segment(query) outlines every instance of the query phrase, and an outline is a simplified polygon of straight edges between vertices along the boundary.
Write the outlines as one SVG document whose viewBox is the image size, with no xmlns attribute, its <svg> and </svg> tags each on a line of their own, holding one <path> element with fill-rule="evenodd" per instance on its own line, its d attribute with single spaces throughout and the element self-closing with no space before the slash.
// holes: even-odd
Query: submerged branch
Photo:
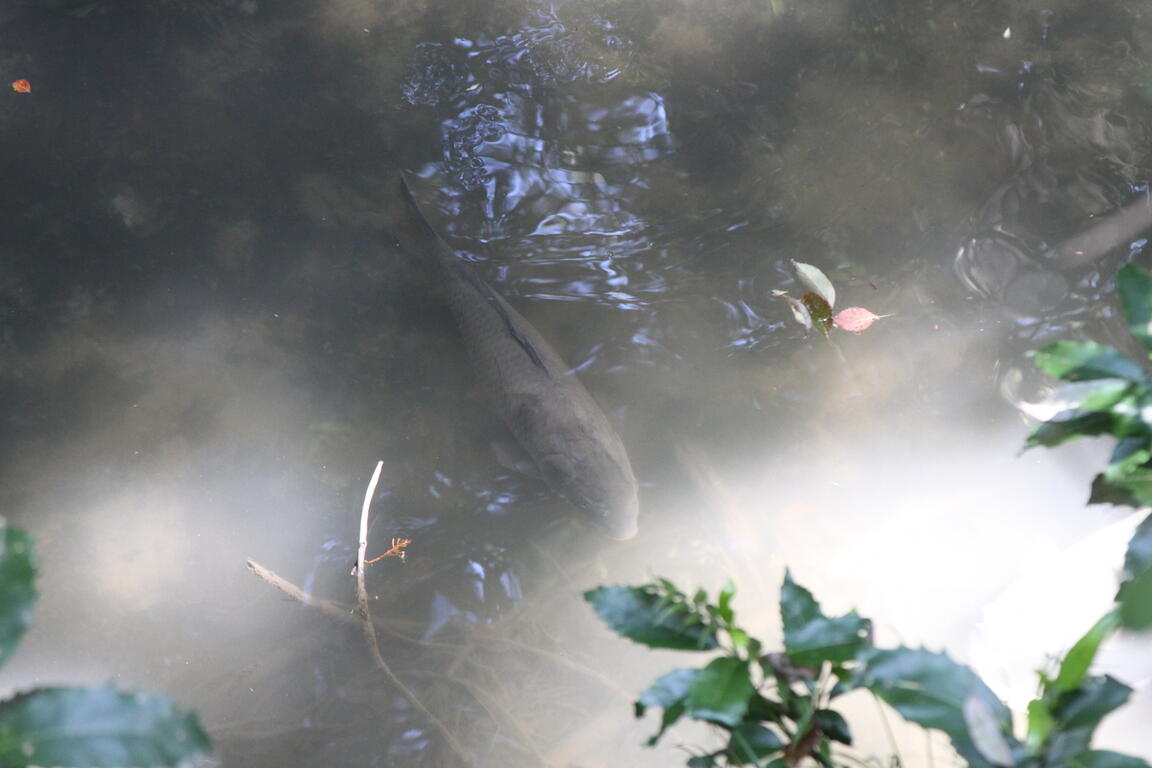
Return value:
<svg viewBox="0 0 1152 768">
<path fill-rule="evenodd" d="M 431 712 L 416 693 L 409 688 L 390 668 L 381 653 L 375 628 L 371 620 L 368 597 L 365 582 L 365 557 L 367 545 L 367 523 L 372 498 L 384 463 L 379 460 L 365 494 L 360 521 L 357 560 L 357 606 L 362 630 L 369 650 L 377 667 L 401 692 L 414 708 L 432 723 L 454 753 L 466 763 L 472 762 L 467 753 L 444 723 Z"/>
</svg>

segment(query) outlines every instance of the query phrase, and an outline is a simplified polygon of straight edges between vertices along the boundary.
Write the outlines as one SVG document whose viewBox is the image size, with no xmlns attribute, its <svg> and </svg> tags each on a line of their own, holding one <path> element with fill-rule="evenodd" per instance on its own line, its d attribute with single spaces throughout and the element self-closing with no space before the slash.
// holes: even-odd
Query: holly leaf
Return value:
<svg viewBox="0 0 1152 768">
<path fill-rule="evenodd" d="M 651 686 L 641 693 L 634 705 L 635 714 L 637 718 L 643 717 L 649 707 L 659 707 L 663 709 L 660 730 L 647 740 L 649 746 L 654 746 L 666 730 L 685 714 L 687 696 L 700 670 L 693 669 L 675 669 L 656 680 Z"/>
<path fill-rule="evenodd" d="M 818 603 L 809 591 L 792 580 L 790 571 L 786 571 L 781 591 L 780 608 L 783 622 L 785 652 L 791 661 L 801 667 L 818 667 L 825 661 L 836 663 L 853 659 L 864 645 L 869 622 L 852 611 L 842 617 L 830 618 L 823 614 Z"/>
<path fill-rule="evenodd" d="M 71 766 L 77 768 L 122 768 L 126 766 L 176 766 L 208 751 L 211 743 L 195 714 L 178 709 L 167 697 L 121 692 L 110 686 L 89 688 L 52 687 L 30 690 L 0 703 L 0 764 L 8 768 L 26 768 L 30 766 Z"/>
<path fill-rule="evenodd" d="M 687 699 L 687 713 L 692 717 L 734 728 L 739 725 L 748 710 L 750 700 L 756 691 L 750 678 L 748 662 L 734 657 L 721 657 L 714 660 L 698 672 L 692 683 Z"/>
<path fill-rule="evenodd" d="M 697 606 L 687 600 L 686 596 L 667 583 L 638 586 L 602 586 L 584 593 L 584 598 L 613 630 L 632 641 L 654 648 L 665 648 L 683 650 L 710 650 L 718 647 L 717 628 Z"/>
<path fill-rule="evenodd" d="M 990 741 L 986 732 L 974 737 L 965 714 L 965 705 L 975 696 L 982 710 L 981 729 L 995 726 L 1011 750 L 1017 746 L 1011 734 L 1011 716 L 1008 709 L 970 668 L 956 662 L 945 654 L 926 650 L 898 647 L 891 649 L 870 649 L 860 655 L 861 666 L 856 670 L 856 685 L 866 687 L 886 702 L 907 720 L 925 727 L 942 731 L 948 735 L 955 749 L 968 763 L 971 768 L 989 768 L 995 765 L 982 753 Z"/>
</svg>

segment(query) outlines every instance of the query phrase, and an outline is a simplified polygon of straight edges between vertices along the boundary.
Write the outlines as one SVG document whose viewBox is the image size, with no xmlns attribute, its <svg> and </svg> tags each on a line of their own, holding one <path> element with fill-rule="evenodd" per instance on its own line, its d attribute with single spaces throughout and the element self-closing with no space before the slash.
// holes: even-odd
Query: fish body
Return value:
<svg viewBox="0 0 1152 768">
<path fill-rule="evenodd" d="M 614 538 L 627 540 L 637 533 L 638 488 L 624 445 L 598 405 L 562 359 L 528 321 L 494 291 L 476 273 L 472 266 L 455 255 L 422 215 L 405 180 L 400 179 L 408 208 L 430 254 L 440 266 L 451 311 L 461 332 L 481 388 L 546 483 L 589 516 L 591 522 Z"/>
</svg>

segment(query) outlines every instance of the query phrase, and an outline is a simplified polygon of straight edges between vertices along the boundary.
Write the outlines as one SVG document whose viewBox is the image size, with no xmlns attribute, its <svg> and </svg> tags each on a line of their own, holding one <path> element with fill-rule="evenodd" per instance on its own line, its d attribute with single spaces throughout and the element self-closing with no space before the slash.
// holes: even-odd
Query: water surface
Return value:
<svg viewBox="0 0 1152 768">
<path fill-rule="evenodd" d="M 244 568 L 250 557 L 316 597 L 350 607 L 360 502 L 375 462 L 385 463 L 373 507 L 372 554 L 398 536 L 413 539 L 405 562 L 388 558 L 366 574 L 386 660 L 480 766 L 669 766 L 686 759 L 677 744 L 709 744 L 709 733 L 684 728 L 654 751 L 639 746 L 655 725 L 631 721 L 631 698 L 657 675 L 685 661 L 613 638 L 578 599 L 584 588 L 663 575 L 715 589 L 730 575 L 742 588 L 736 604 L 750 628 L 776 637 L 776 591 L 786 566 L 834 612 L 854 607 L 877 621 L 880 643 L 928 644 L 978 666 L 1010 701 L 1028 697 L 1030 669 L 1064 647 L 1103 611 L 1123 544 L 1121 513 L 1083 503 L 1103 445 L 1017 455 L 1028 425 L 1019 408 L 1043 392 L 1025 353 L 1056 337 L 1128 344 L 1110 297 L 1118 264 L 1148 261 L 1143 240 L 1125 241 L 1072 269 L 1045 260 L 1045 251 L 1147 192 L 1151 23 L 1121 3 L 820 2 L 311 2 L 12 2 L 0 15 L 2 69 L 34 90 L 3 97 L 4 237 L 0 243 L 0 505 L 37 539 L 41 568 L 38 623 L 1 677 L 5 690 L 46 682 L 104 681 L 164 691 L 200 711 L 218 746 L 205 765 L 456 765 L 462 763 L 423 715 L 375 669 L 357 627 L 287 598 Z M 639 537 L 609 542 L 539 483 L 501 468 L 489 445 L 507 436 L 478 393 L 431 265 L 397 246 L 403 210 L 395 179 L 407 168 L 431 222 L 575 367 L 622 435 L 642 487 Z M 838 285 L 838 304 L 894 314 L 862 334 L 806 335 L 771 290 L 799 291 L 789 260 L 818 264 Z M 1099 745 L 1149 755 L 1147 689 L 1101 731 Z M 860 755 L 884 758 L 893 751 L 870 701 L 853 708 Z M 1008 599 L 1054 621 L 1031 639 L 1002 619 Z M 907 765 L 924 765 L 925 736 L 911 729 L 896 744 Z M 1130 684 L 1152 673 L 1120 647 L 1112 662 Z M 1052 600 L 1044 572 L 1085 572 Z"/>
</svg>

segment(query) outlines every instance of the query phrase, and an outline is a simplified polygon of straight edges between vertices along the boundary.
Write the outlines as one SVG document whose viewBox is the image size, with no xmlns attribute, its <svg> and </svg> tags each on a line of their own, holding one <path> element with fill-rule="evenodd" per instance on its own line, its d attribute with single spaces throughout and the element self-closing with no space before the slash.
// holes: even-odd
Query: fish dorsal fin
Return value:
<svg viewBox="0 0 1152 768">
<path fill-rule="evenodd" d="M 500 299 L 485 282 L 481 279 L 465 264 L 457 264 L 456 268 L 468 281 L 492 306 L 502 320 L 509 334 L 522 348 L 535 365 L 547 374 L 551 375 L 542 358 L 529 339 L 519 331 Z"/>
</svg>

